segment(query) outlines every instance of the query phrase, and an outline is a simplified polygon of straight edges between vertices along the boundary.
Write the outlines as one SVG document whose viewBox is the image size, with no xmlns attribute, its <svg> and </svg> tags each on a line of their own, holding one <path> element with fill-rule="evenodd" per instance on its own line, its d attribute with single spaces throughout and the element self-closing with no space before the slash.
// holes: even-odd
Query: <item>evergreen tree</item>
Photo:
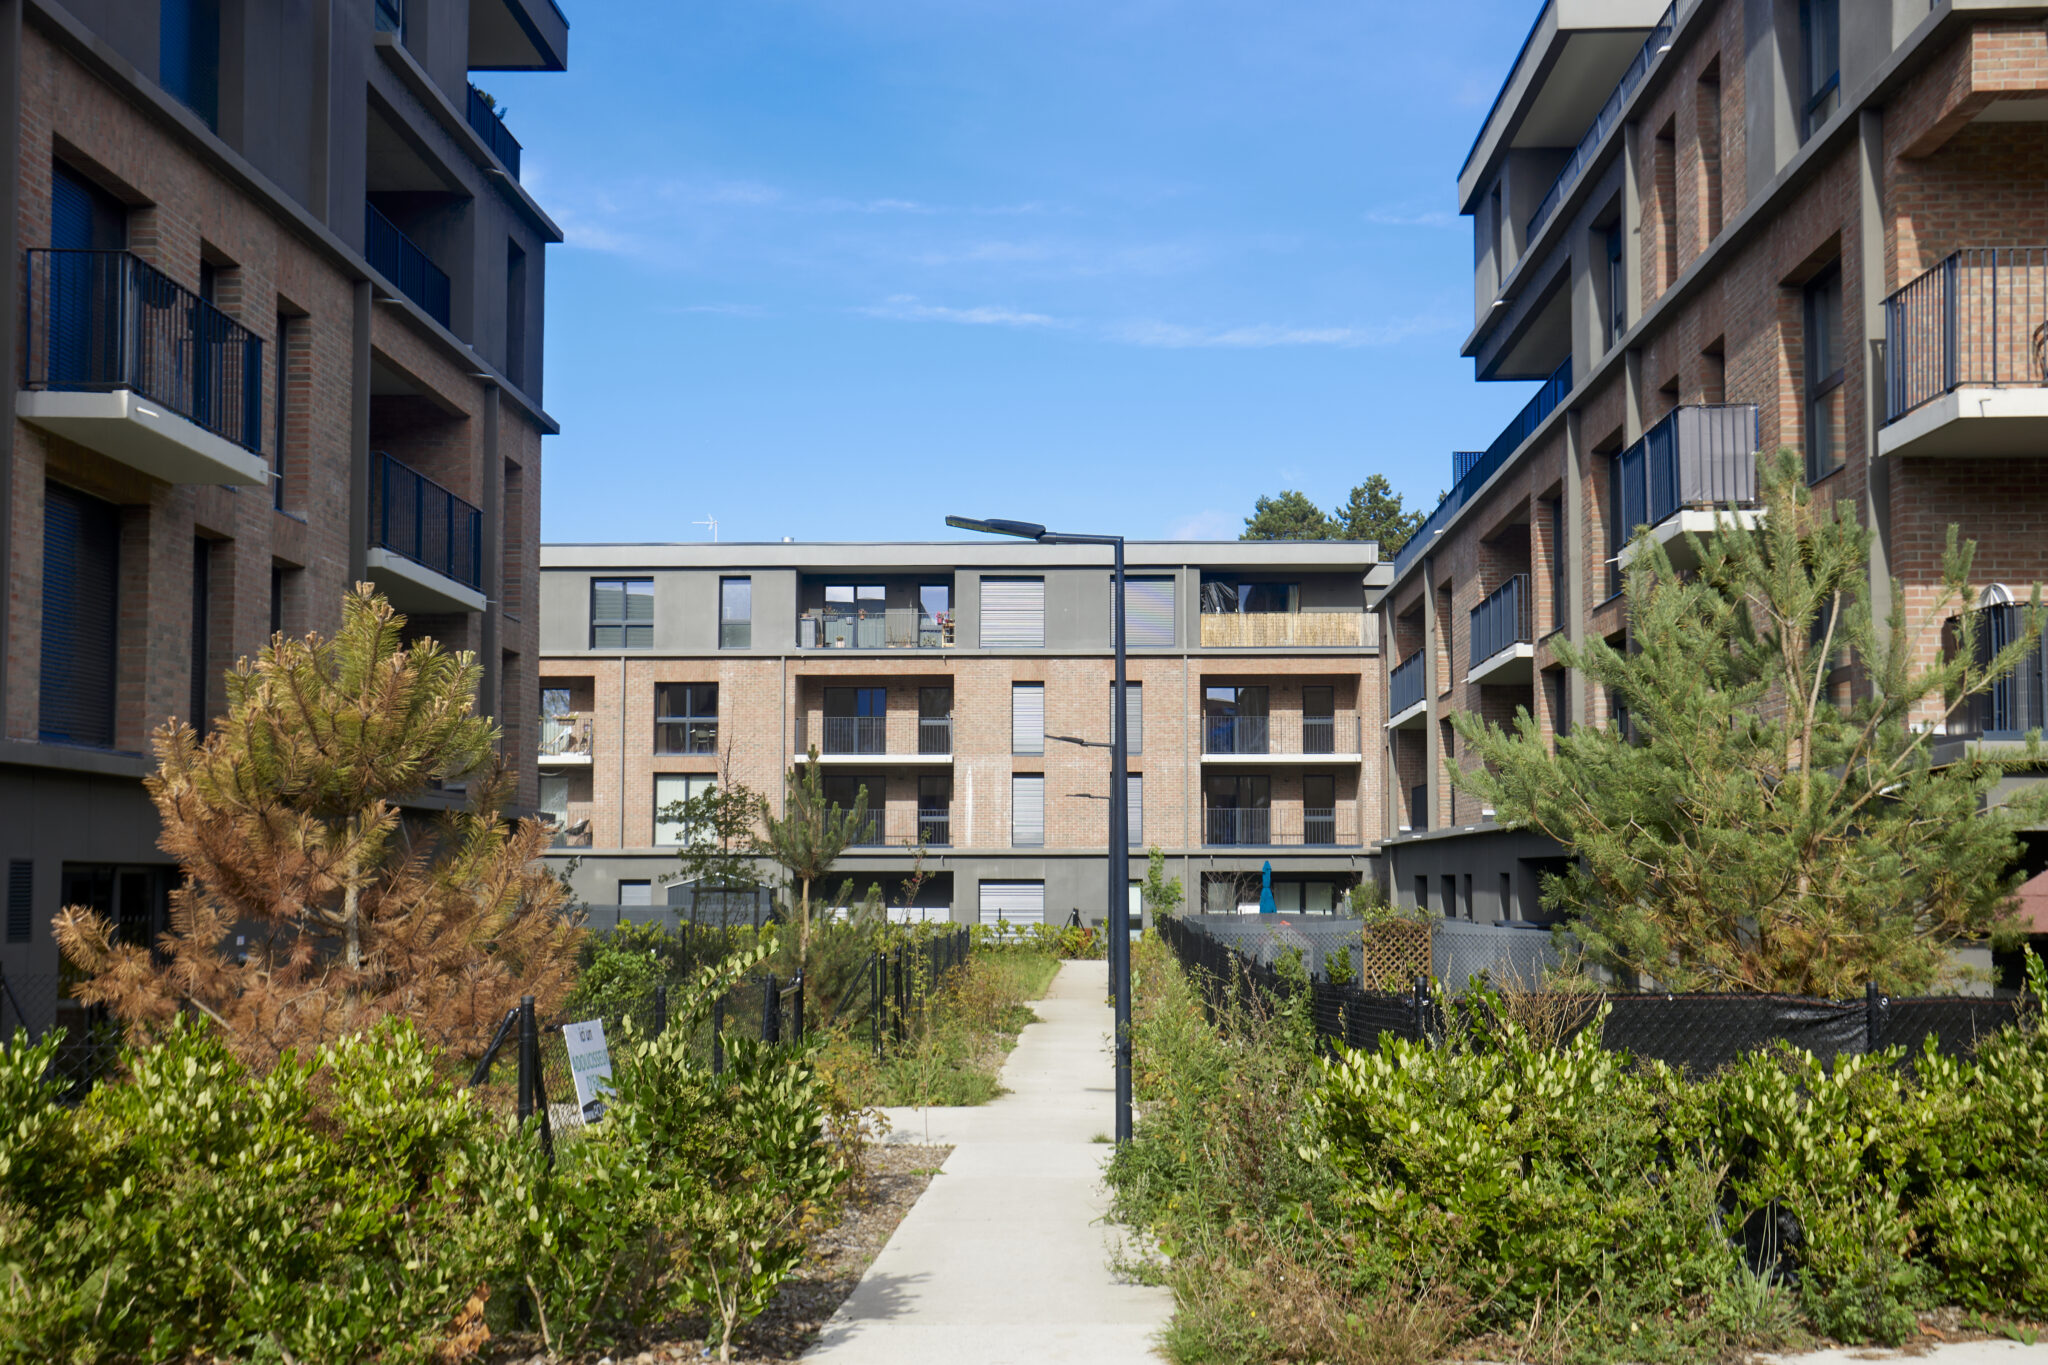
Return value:
<svg viewBox="0 0 2048 1365">
<path fill-rule="evenodd" d="M 1630 647 L 1553 638 L 1557 656 L 1625 706 L 1629 724 L 1581 727 L 1550 746 L 1525 710 L 1510 731 L 1461 712 L 1453 721 L 1481 765 L 1453 778 L 1491 804 L 1503 824 L 1542 831 L 1576 855 L 1571 871 L 1546 880 L 1545 904 L 1567 915 L 1587 959 L 1676 990 L 1734 989 L 1851 997 L 1873 980 L 1889 992 L 1921 992 L 1935 981 L 1957 942 L 2009 935 L 2017 831 L 2048 813 L 2048 801 L 2030 795 L 1988 806 L 2000 779 L 2040 758 L 2035 740 L 2022 756 L 1932 753 L 1945 719 L 2008 673 L 2039 644 L 2038 590 L 2025 635 L 1981 666 L 1970 591 L 1972 548 L 1950 527 L 1940 590 L 1912 625 L 1898 604 L 1880 628 L 1868 602 L 1868 535 L 1845 500 L 1829 515 L 1814 509 L 1795 454 L 1762 463 L 1766 510 L 1759 531 L 1727 523 L 1709 540 L 1690 542 L 1702 567 L 1681 576 L 1656 541 L 1639 534 L 1625 580 Z M 1959 633 L 1945 662 L 1934 640 L 1952 615 Z"/>
<path fill-rule="evenodd" d="M 779 818 L 764 812 L 757 852 L 781 865 L 800 887 L 798 959 L 800 968 L 808 964 L 811 933 L 811 887 L 828 873 L 835 862 L 866 828 L 869 794 L 861 787 L 850 810 L 828 802 L 823 792 L 823 773 L 815 746 L 808 752 L 808 763 L 792 774 L 786 785 L 785 814 Z"/>
<path fill-rule="evenodd" d="M 682 834 L 677 852 L 681 881 L 702 890 L 736 893 L 755 891 L 763 885 L 757 844 L 767 811 L 765 798 L 731 776 L 730 748 L 720 756 L 717 780 L 708 790 L 660 809 L 658 820 L 678 826 Z"/>
<path fill-rule="evenodd" d="M 550 1008 L 573 977 L 578 933 L 559 912 L 564 890 L 539 864 L 550 831 L 533 819 L 510 827 L 499 815 L 509 784 L 495 764 L 496 729 L 473 711 L 480 670 L 469 653 L 448 653 L 431 640 L 402 644 L 402 619 L 366 584 L 345 599 L 341 629 L 331 640 L 275 638 L 255 661 L 243 660 L 227 679 L 228 710 L 203 740 L 183 723 L 170 722 L 153 737 L 159 770 L 145 782 L 164 826 L 159 845 L 180 863 L 187 880 L 172 896 L 169 930 L 156 945 L 120 944 L 106 919 L 79 906 L 63 910 L 54 923 L 58 945 L 83 976 L 77 994 L 131 1025 L 156 1026 L 191 1008 L 217 1021 L 239 1052 L 261 1063 L 285 1047 L 309 1048 L 398 1013 L 451 1048 L 475 1047 L 522 994 Z M 430 829 L 403 822 L 394 802 L 440 780 L 469 779 L 469 802 Z"/>
<path fill-rule="evenodd" d="M 1377 541 L 1383 558 L 1391 558 L 1407 542 L 1427 515 L 1419 510 L 1405 512 L 1401 495 L 1393 492 L 1386 476 L 1375 473 L 1351 490 L 1349 501 L 1332 519 L 1342 527 L 1341 535 L 1344 539 Z"/>
<path fill-rule="evenodd" d="M 1249 541 L 1296 540 L 1326 540 L 1336 535 L 1337 527 L 1306 495 L 1296 490 L 1286 490 L 1275 497 L 1262 496 L 1257 499 L 1253 515 L 1246 519 L 1245 529 L 1240 538 Z"/>
</svg>

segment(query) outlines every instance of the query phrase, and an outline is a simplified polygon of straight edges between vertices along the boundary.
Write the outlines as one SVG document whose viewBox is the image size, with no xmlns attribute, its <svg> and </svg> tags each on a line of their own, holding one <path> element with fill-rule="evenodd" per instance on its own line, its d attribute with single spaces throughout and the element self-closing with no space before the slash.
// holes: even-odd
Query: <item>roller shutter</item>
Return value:
<svg viewBox="0 0 2048 1365">
<path fill-rule="evenodd" d="M 1012 803 L 1013 832 L 1012 847 L 1041 847 L 1044 843 L 1044 778 L 1042 774 L 1015 774 L 1013 778 Z"/>
<path fill-rule="evenodd" d="M 984 578 L 981 582 L 980 646 L 984 648 L 1042 648 L 1044 644 L 1044 581 L 1040 578 Z"/>
<path fill-rule="evenodd" d="M 1175 644 L 1174 581 L 1171 577 L 1127 578 L 1124 582 L 1124 591 L 1127 647 L 1170 647 Z"/>
<path fill-rule="evenodd" d="M 1026 755 L 1038 755 L 1044 753 L 1044 685 L 1040 683 L 1013 683 L 1013 754 Z"/>
<path fill-rule="evenodd" d="M 979 889 L 978 919 L 982 925 L 995 925 L 999 919 L 1015 925 L 1044 923 L 1044 886 L 1042 882 L 981 882 Z"/>
</svg>

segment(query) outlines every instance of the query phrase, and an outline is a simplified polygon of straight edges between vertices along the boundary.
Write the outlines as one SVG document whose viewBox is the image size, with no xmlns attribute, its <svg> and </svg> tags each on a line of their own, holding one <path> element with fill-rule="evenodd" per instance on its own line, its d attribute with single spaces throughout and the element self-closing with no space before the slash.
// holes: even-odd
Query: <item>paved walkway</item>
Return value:
<svg viewBox="0 0 2048 1365">
<path fill-rule="evenodd" d="M 1156 1359 L 1149 1343 L 1173 1311 L 1170 1291 L 1120 1283 L 1111 1271 L 1100 1170 L 1111 1148 L 1092 1139 L 1113 1132 L 1113 1094 L 1105 963 L 1067 962 L 1036 1009 L 1041 1021 L 1025 1028 L 1001 1075 L 1008 1094 L 981 1108 L 890 1109 L 894 1141 L 954 1145 L 950 1157 L 804 1359 L 828 1365 L 892 1365 L 928 1361 L 957 1365 L 1135 1365 Z"/>
<path fill-rule="evenodd" d="M 1931 1347 L 1917 1346 L 1907 1352 L 1869 1347 L 1845 1348 L 1789 1355 L 1767 1355 L 1760 1358 L 1769 1365 L 1868 1365 L 1872 1362 L 1912 1362 L 1916 1365 L 2048 1365 L 2048 1344 L 2025 1346 L 2009 1340 L 1938 1344 Z"/>
</svg>

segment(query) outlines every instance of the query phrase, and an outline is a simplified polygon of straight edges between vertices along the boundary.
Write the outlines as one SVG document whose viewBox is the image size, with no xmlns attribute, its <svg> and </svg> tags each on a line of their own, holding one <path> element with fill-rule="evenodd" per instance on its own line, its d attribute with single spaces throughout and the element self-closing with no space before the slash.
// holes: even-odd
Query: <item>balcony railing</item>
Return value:
<svg viewBox="0 0 2048 1365">
<path fill-rule="evenodd" d="M 853 847 L 879 847 L 885 845 L 885 811 L 871 808 L 865 811 L 860 820 L 849 825 L 852 836 L 848 844 Z"/>
<path fill-rule="evenodd" d="M 1205 716 L 1203 720 L 1203 753 L 1214 756 L 1239 755 L 1261 755 L 1292 757 L 1359 753 L 1359 722 L 1355 713 L 1307 715 L 1297 711 L 1284 711 L 1265 716 Z"/>
<path fill-rule="evenodd" d="M 1461 452 L 1454 456 L 1454 483 L 1451 489 L 1397 553 L 1394 561 L 1397 578 L 1425 552 L 1436 536 L 1569 394 L 1572 387 L 1572 360 L 1568 357 L 1483 453 Z"/>
<path fill-rule="evenodd" d="M 1534 642 L 1533 605 L 1529 575 L 1512 575 L 1469 613 L 1470 665 L 1476 667 L 1514 645 Z"/>
<path fill-rule="evenodd" d="M 2017 739 L 2032 731 L 2048 728 L 2048 661 L 2048 635 L 2011 673 L 1965 704 L 1949 721 L 1949 733 L 1970 737 Z M 1976 658 L 1980 664 L 1988 664 L 1998 652 L 2024 637 L 2026 608 L 2018 603 L 1983 607 L 1977 611 Z"/>
<path fill-rule="evenodd" d="M 1363 614 L 1355 611 L 1310 611 L 1294 612 L 1206 612 L 1201 615 L 1201 645 L 1211 648 L 1262 648 L 1359 647 L 1366 642 Z"/>
<path fill-rule="evenodd" d="M 451 326 L 451 286 L 449 277 L 403 232 L 373 205 L 366 205 L 365 255 L 370 265 L 444 327 Z"/>
<path fill-rule="evenodd" d="M 931 615 L 915 607 L 897 607 L 871 611 L 824 609 L 808 609 L 797 621 L 797 644 L 799 648 L 916 649 L 950 648 L 955 643 L 954 621 L 950 614 Z"/>
<path fill-rule="evenodd" d="M 1204 846 L 1221 847 L 1347 846 L 1358 843 L 1356 832 L 1349 827 L 1349 811 L 1338 808 L 1266 807 L 1206 807 L 1204 813 Z"/>
<path fill-rule="evenodd" d="M 2048 386 L 2048 247 L 1959 249 L 1886 299 L 1886 423 L 1892 422 L 1932 400 L 1961 386 Z"/>
<path fill-rule="evenodd" d="M 490 99 L 472 85 L 468 86 L 467 122 L 505 166 L 515 181 L 520 177 L 521 144 L 512 134 Z"/>
<path fill-rule="evenodd" d="M 1753 507 L 1758 499 L 1755 453 L 1758 442 L 1757 408 L 1753 405 L 1690 405 L 1676 408 L 1618 457 L 1617 472 L 1621 485 L 1622 509 L 1620 529 L 1626 537 L 1640 526 L 1657 526 L 1684 508 Z"/>
<path fill-rule="evenodd" d="M 946 756 L 952 754 L 953 722 L 950 716 L 938 717 L 920 716 L 918 727 L 918 752 L 922 755 Z"/>
<path fill-rule="evenodd" d="M 950 847 L 950 809 L 921 808 L 917 814 L 919 842 L 928 847 Z"/>
<path fill-rule="evenodd" d="M 1563 166 L 1528 221 L 1524 242 L 1531 242 L 1585 172 L 1602 142 L 1619 122 L 1623 108 L 1658 58 L 1670 45 L 1675 22 L 1675 4 L 1667 8 Z"/>
<path fill-rule="evenodd" d="M 127 389 L 252 452 L 261 450 L 263 365 L 261 340 L 224 313 L 137 257 L 123 251 L 79 251 L 36 248 L 26 252 L 27 317 L 24 384 L 30 390 L 101 392 Z"/>
<path fill-rule="evenodd" d="M 588 717 L 572 713 L 540 717 L 538 754 L 542 757 L 561 757 L 575 755 L 589 755 L 591 748 L 591 723 Z"/>
<path fill-rule="evenodd" d="M 1392 669 L 1389 675 L 1389 715 L 1395 716 L 1424 700 L 1424 676 L 1423 665 L 1427 653 L 1418 651 Z"/>
<path fill-rule="evenodd" d="M 481 544 L 482 512 L 435 482 L 385 453 L 373 451 L 370 462 L 370 539 L 373 546 L 387 549 L 473 589 L 481 588 Z"/>
<path fill-rule="evenodd" d="M 879 755 L 887 752 L 886 742 L 887 716 L 827 716 L 822 719 L 820 751 L 826 755 Z"/>
</svg>

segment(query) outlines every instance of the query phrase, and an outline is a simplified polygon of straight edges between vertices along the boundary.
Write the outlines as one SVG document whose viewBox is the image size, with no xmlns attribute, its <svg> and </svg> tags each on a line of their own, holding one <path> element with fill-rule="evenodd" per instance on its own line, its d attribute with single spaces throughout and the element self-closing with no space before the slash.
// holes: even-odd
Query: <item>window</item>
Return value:
<svg viewBox="0 0 2048 1365">
<path fill-rule="evenodd" d="M 8 943 L 28 943 L 32 937 L 33 909 L 33 860 L 11 860 L 8 865 L 8 874 L 5 938 Z"/>
<path fill-rule="evenodd" d="M 508 240 L 505 297 L 505 375 L 516 387 L 525 388 L 527 341 L 526 331 L 527 277 L 527 255 L 516 242 Z"/>
<path fill-rule="evenodd" d="M 1135 848 L 1144 848 L 1144 821 L 1143 774 L 1127 774 L 1126 805 L 1126 830 L 1128 847 Z"/>
<path fill-rule="evenodd" d="M 1803 117 L 1802 139 L 1811 137 L 1836 111 L 1840 98 L 1839 47 L 1839 0 L 1802 0 L 1800 8 L 1802 41 L 1804 50 Z"/>
<path fill-rule="evenodd" d="M 118 633 L 119 511 L 110 504 L 53 483 L 46 484 L 41 636 L 39 735 L 44 741 L 107 748 L 114 747 Z"/>
<path fill-rule="evenodd" d="M 1549 535 L 1549 583 L 1550 613 L 1549 630 L 1554 632 L 1565 627 L 1568 609 L 1567 599 L 1568 589 L 1565 513 L 1563 497 L 1544 499 L 1545 519 Z"/>
<path fill-rule="evenodd" d="M 1627 287 L 1622 226 L 1618 221 L 1605 232 L 1606 285 L 1607 299 L 1605 347 L 1611 349 L 1627 330 Z"/>
<path fill-rule="evenodd" d="M 591 583 L 591 643 L 593 649 L 640 649 L 653 647 L 653 583 L 651 579 L 593 579 Z"/>
<path fill-rule="evenodd" d="M 60 873 L 59 903 L 65 906 L 84 906 L 111 921 L 117 943 L 144 948 L 153 947 L 169 926 L 168 900 L 175 869 L 161 866 L 65 863 Z"/>
<path fill-rule="evenodd" d="M 950 646 L 955 643 L 955 621 L 952 606 L 952 586 L 947 583 L 922 584 L 918 589 L 919 612 L 918 631 L 918 645 L 922 648 Z"/>
<path fill-rule="evenodd" d="M 1625 524 L 1625 495 L 1624 454 L 1616 453 L 1607 460 L 1608 485 L 1607 490 L 1607 594 L 1611 597 L 1622 592 L 1624 573 L 1618 557 L 1627 544 L 1632 529 Z"/>
<path fill-rule="evenodd" d="M 1143 691 L 1141 682 L 1127 681 L 1124 686 L 1126 742 L 1128 755 L 1138 755 L 1143 753 Z M 1114 682 L 1110 687 L 1114 693 Z M 1113 743 L 1113 733 L 1110 737 Z M 1112 709 L 1112 723 L 1114 714 Z"/>
<path fill-rule="evenodd" d="M 1426 875 L 1419 875 L 1415 877 L 1414 891 L 1414 908 L 1419 911 L 1425 912 L 1429 911 L 1429 883 Z"/>
<path fill-rule="evenodd" d="M 1336 780 L 1333 774 L 1308 774 L 1303 776 L 1303 842 L 1308 845 L 1330 846 L 1336 844 Z"/>
<path fill-rule="evenodd" d="M 1270 752 L 1270 723 L 1267 686 L 1223 686 L 1204 687 L 1204 752 L 1212 754 L 1262 754 Z"/>
<path fill-rule="evenodd" d="M 865 775 L 828 771 L 822 780 L 823 793 L 829 806 L 850 812 L 865 799 L 865 815 L 852 840 L 854 846 L 873 847 L 883 844 L 884 822 L 887 789 L 885 776 L 879 774 Z"/>
<path fill-rule="evenodd" d="M 1699 196 L 1705 237 L 1710 241 L 1719 235 L 1723 222 L 1722 181 L 1721 161 L 1722 149 L 1720 65 L 1717 57 L 1708 66 L 1700 78 L 1696 90 L 1696 123 L 1700 183 Z"/>
<path fill-rule="evenodd" d="M 1447 918 L 1458 918 L 1457 885 L 1455 875 L 1441 875 L 1440 880 L 1442 891 L 1442 913 Z"/>
<path fill-rule="evenodd" d="M 655 692 L 655 753 L 661 755 L 716 754 L 718 746 L 718 685 L 714 683 L 670 683 L 657 685 Z"/>
<path fill-rule="evenodd" d="M 167 92 L 188 106 L 210 128 L 217 128 L 220 78 L 220 0 L 161 0 L 159 82 Z"/>
<path fill-rule="evenodd" d="M 950 806 L 952 782 L 950 774 L 925 774 L 918 778 L 918 836 L 921 843 L 930 847 L 950 846 Z"/>
<path fill-rule="evenodd" d="M 1804 336 L 1806 403 L 1806 469 L 1809 482 L 1816 482 L 1842 466 L 1846 452 L 1845 361 L 1842 334 L 1843 306 L 1840 267 L 1832 264 L 1807 284 L 1804 291 Z"/>
<path fill-rule="evenodd" d="M 1045 640 L 1044 582 L 1042 578 L 983 578 L 981 582 L 981 613 L 979 643 L 982 648 L 1043 648 Z"/>
<path fill-rule="evenodd" d="M 1658 287 L 1660 292 L 1671 287 L 1678 273 L 1678 218 L 1676 184 L 1676 133 L 1674 116 L 1656 134 L 1652 151 L 1654 188 L 1658 206 L 1658 237 L 1660 268 Z"/>
<path fill-rule="evenodd" d="M 375 24 L 377 31 L 396 33 L 403 42 L 405 32 L 405 13 L 404 0 L 374 0 Z"/>
<path fill-rule="evenodd" d="M 1220 577 L 1205 577 L 1202 586 L 1201 611 L 1206 614 L 1254 614 L 1291 613 L 1299 610 L 1299 584 L 1291 582 L 1242 582 Z"/>
<path fill-rule="evenodd" d="M 982 882 L 979 886 L 977 917 L 980 924 L 992 926 L 1002 922 L 1011 925 L 1040 924 L 1044 923 L 1044 884 L 1040 882 Z"/>
<path fill-rule="evenodd" d="M 715 777 L 710 774 L 657 774 L 654 779 L 654 841 L 655 846 L 678 847 L 685 843 L 685 828 L 677 816 L 683 803 L 706 794 L 715 787 Z M 697 842 L 708 836 L 700 829 L 689 842 Z"/>
<path fill-rule="evenodd" d="M 1012 847 L 1042 847 L 1045 841 L 1044 818 L 1044 776 L 1040 774 L 1012 774 Z"/>
<path fill-rule="evenodd" d="M 1502 871 L 1499 875 L 1499 918 L 1504 921 L 1517 919 L 1513 891 L 1513 880 L 1511 874 Z"/>
<path fill-rule="evenodd" d="M 1013 754 L 1024 755 L 1039 755 L 1044 753 L 1044 683 L 1015 683 L 1012 690 Z"/>
<path fill-rule="evenodd" d="M 1126 647 L 1170 647 L 1176 643 L 1174 580 L 1170 577 L 1124 578 Z"/>
<path fill-rule="evenodd" d="M 824 744 L 821 752 L 828 754 L 882 754 L 886 752 L 887 692 L 883 687 L 826 687 L 823 692 Z"/>
<path fill-rule="evenodd" d="M 542 771 L 539 775 L 539 811 L 547 823 L 559 831 L 566 825 L 569 799 L 569 779 L 566 773 Z"/>
<path fill-rule="evenodd" d="M 1338 752 L 1337 745 L 1334 687 L 1327 685 L 1305 685 L 1302 690 L 1302 753 L 1307 754 L 1333 754 Z"/>
<path fill-rule="evenodd" d="M 720 649 L 751 649 L 751 579 L 747 577 L 726 577 L 720 579 Z"/>
<path fill-rule="evenodd" d="M 952 686 L 933 686 L 919 688 L 918 753 L 922 755 L 946 755 L 952 753 L 952 725 L 953 691 Z"/>
<path fill-rule="evenodd" d="M 622 906 L 650 906 L 654 904 L 652 883 L 648 880 L 632 880 L 622 879 L 617 884 L 618 904 Z"/>
<path fill-rule="evenodd" d="M 289 417 L 292 404 L 291 365 L 296 319 L 291 315 L 279 312 L 276 316 L 274 351 L 274 423 L 271 468 L 274 508 L 284 510 L 286 506 L 286 443 Z"/>
<path fill-rule="evenodd" d="M 205 735 L 208 721 L 208 688 L 210 676 L 210 624 L 212 543 L 203 538 L 195 538 L 191 590 L 189 697 L 191 727 L 200 734 Z"/>
<path fill-rule="evenodd" d="M 1543 675 L 1544 694 L 1549 710 L 1553 736 L 1552 751 L 1557 752 L 1560 740 L 1570 732 L 1570 723 L 1567 707 L 1567 672 L 1562 668 L 1547 670 Z"/>
<path fill-rule="evenodd" d="M 1202 779 L 1206 821 L 1205 842 L 1214 845 L 1261 845 L 1270 843 L 1271 781 L 1267 775 L 1211 775 Z"/>
<path fill-rule="evenodd" d="M 824 589 L 823 645 L 829 647 L 883 648 L 888 645 L 886 587 L 880 584 L 827 584 Z"/>
</svg>

